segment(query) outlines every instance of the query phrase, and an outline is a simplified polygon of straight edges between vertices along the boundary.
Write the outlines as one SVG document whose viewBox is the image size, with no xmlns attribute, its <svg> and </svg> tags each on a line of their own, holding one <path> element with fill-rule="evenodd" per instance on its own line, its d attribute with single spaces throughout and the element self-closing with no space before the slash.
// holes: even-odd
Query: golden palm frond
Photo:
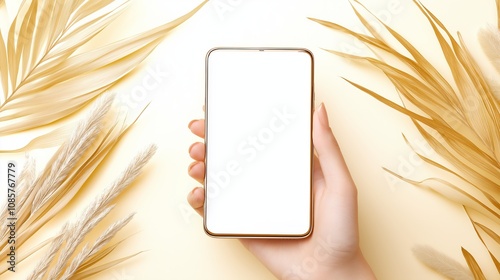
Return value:
<svg viewBox="0 0 500 280">
<path fill-rule="evenodd" d="M 393 84 L 402 98 L 404 104 L 400 105 L 353 81 L 347 80 L 350 84 L 392 108 L 410 117 L 418 131 L 434 150 L 444 161 L 440 162 L 417 152 L 418 156 L 431 166 L 447 173 L 453 180 L 434 178 L 417 181 L 391 173 L 401 179 L 416 186 L 428 188 L 444 196 L 451 190 L 461 195 L 458 202 L 464 205 L 466 210 L 476 210 L 488 218 L 496 225 L 500 225 L 500 102 L 496 99 L 493 91 L 466 47 L 460 34 L 457 41 L 435 15 L 418 2 L 414 2 L 426 18 L 440 46 L 453 78 L 450 82 L 406 39 L 386 24 L 378 20 L 391 37 L 391 41 L 384 38 L 369 22 L 366 16 L 361 15 L 360 7 L 369 12 L 359 1 L 353 0 L 352 7 L 361 22 L 372 35 L 367 35 L 356 32 L 337 24 L 317 19 L 312 20 L 332 29 L 354 36 L 374 51 L 377 56 L 388 55 L 401 62 L 403 67 L 397 67 L 385 62 L 380 58 L 376 58 L 352 55 L 332 50 L 330 52 L 353 60 L 364 61 L 383 72 Z M 464 248 L 463 255 L 476 279 L 482 279 L 482 272 L 472 256 Z M 398 42 L 409 55 L 401 53 L 391 42 Z M 496 255 L 489 250 L 493 262 L 497 264 L 500 256 Z M 486 233 L 477 231 L 480 238 L 490 238 Z M 473 224 L 475 219 L 470 215 Z M 405 136 L 405 141 L 411 146 Z M 495 246 L 500 246 L 497 241 Z"/>
<path fill-rule="evenodd" d="M 477 262 L 474 258 L 467 250 L 462 247 L 462 249 L 461 247 L 462 253 L 467 263 L 469 268 L 472 272 L 475 280 L 486 280 L 486 278 L 483 273 Z"/>
<path fill-rule="evenodd" d="M 0 81 L 3 94 L 0 95 L 0 137 L 15 133 L 27 131 L 58 122 L 83 108 L 92 100 L 118 83 L 151 53 L 167 33 L 188 19 L 202 7 L 208 0 L 203 1 L 200 5 L 184 16 L 150 30 L 99 48 L 83 51 L 83 47 L 118 17 L 125 8 L 128 2 L 107 0 L 102 1 L 80 0 L 59 1 L 55 0 L 27 0 L 22 3 L 5 37 L 0 28 Z M 38 142 L 51 143 L 60 138 L 62 131 L 57 129 L 38 137 Z"/>
</svg>

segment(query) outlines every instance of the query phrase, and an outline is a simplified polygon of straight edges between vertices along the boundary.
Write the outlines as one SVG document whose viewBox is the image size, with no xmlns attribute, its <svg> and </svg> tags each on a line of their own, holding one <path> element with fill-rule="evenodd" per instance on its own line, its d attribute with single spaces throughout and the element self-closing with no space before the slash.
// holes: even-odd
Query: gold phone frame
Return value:
<svg viewBox="0 0 500 280">
<path fill-rule="evenodd" d="M 207 159 L 208 133 L 208 65 L 209 65 L 208 61 L 211 53 L 218 50 L 251 51 L 298 51 L 307 53 L 311 59 L 311 91 L 310 126 L 310 169 L 310 208 L 309 227 L 308 231 L 303 234 L 250 234 L 215 233 L 212 232 L 207 228 L 205 215 L 203 218 L 203 227 L 206 234 L 211 237 L 218 238 L 240 238 L 275 239 L 300 239 L 307 238 L 313 232 L 314 224 L 314 209 L 313 188 L 312 184 L 314 150 L 312 135 L 313 116 L 315 105 L 314 78 L 314 57 L 312 52 L 305 48 L 290 48 L 268 47 L 215 47 L 208 51 L 205 58 L 205 139 L 204 137 L 205 145 L 205 174 L 203 186 L 206 191 L 207 187 Z M 207 207 L 207 195 L 205 195 L 204 208 L 204 213 L 206 213 Z"/>
</svg>

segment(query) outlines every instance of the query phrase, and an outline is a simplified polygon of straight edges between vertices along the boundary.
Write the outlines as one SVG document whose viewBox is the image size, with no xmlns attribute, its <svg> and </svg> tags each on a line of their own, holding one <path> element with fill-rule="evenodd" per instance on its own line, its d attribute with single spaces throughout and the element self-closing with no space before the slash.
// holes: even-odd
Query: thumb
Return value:
<svg viewBox="0 0 500 280">
<path fill-rule="evenodd" d="M 330 128 L 327 113 L 323 102 L 315 112 L 313 119 L 313 141 L 315 149 L 318 155 L 319 162 L 326 182 L 327 188 L 333 188 L 336 193 L 348 194 L 351 195 L 356 193 L 356 189 L 352 180 L 338 144 Z"/>
</svg>

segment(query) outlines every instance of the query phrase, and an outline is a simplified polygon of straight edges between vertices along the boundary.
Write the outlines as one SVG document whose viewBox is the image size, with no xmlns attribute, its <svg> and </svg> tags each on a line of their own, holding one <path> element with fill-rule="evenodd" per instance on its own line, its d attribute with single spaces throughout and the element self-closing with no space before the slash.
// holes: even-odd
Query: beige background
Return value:
<svg viewBox="0 0 500 280">
<path fill-rule="evenodd" d="M 276 279 L 236 241 L 211 239 L 204 234 L 201 219 L 188 206 L 185 196 L 197 183 L 188 176 L 186 171 L 189 163 L 188 148 L 196 139 L 186 127 L 192 118 L 201 118 L 204 92 L 204 57 L 207 50 L 216 46 L 290 46 L 307 47 L 314 53 L 316 61 L 316 103 L 325 102 L 330 115 L 330 121 L 359 189 L 361 240 L 364 253 L 379 279 L 442 279 L 417 261 L 410 250 L 416 245 L 429 245 L 464 263 L 459 249 L 462 245 L 475 255 L 490 279 L 495 279 L 494 269 L 461 208 L 431 193 L 397 181 L 383 172 L 383 166 L 415 179 L 433 175 L 423 163 L 414 160 L 413 154 L 403 141 L 402 132 L 425 154 L 434 156 L 413 128 L 409 120 L 348 85 L 339 77 L 346 77 L 372 88 L 394 100 L 398 100 L 395 90 L 383 76 L 365 65 L 352 63 L 325 52 L 321 48 L 335 49 L 360 54 L 370 54 L 351 38 L 329 30 L 307 19 L 314 17 L 336 22 L 361 31 L 361 24 L 355 19 L 347 0 L 212 0 L 200 12 L 170 35 L 143 65 L 141 71 L 116 89 L 119 105 L 133 111 L 152 99 L 151 105 L 102 171 L 94 179 L 92 186 L 82 197 L 81 205 L 111 181 L 140 148 L 152 142 L 159 146 L 158 152 L 137 182 L 123 195 L 113 217 L 120 217 L 135 210 L 138 214 L 120 236 L 132 236 L 113 256 L 145 250 L 143 254 L 97 278 L 123 280 L 148 279 Z M 495 0 L 465 1 L 448 0 L 436 1 L 424 0 L 424 4 L 440 18 L 452 32 L 461 31 L 469 47 L 485 67 L 489 69 L 476 40 L 478 29 L 496 23 Z M 403 34 L 444 71 L 446 67 L 427 23 L 410 0 L 366 0 L 364 4 Z M 197 5 L 198 1 L 134 0 L 132 6 L 105 36 L 119 37 L 141 31 L 177 17 Z M 154 90 L 140 91 L 145 79 L 157 80 Z M 19 267 L 18 279 L 29 271 L 34 262 L 29 262 Z M 39 168 L 52 150 L 34 152 L 40 160 Z M 48 226 L 46 234 L 58 230 L 55 223 Z M 65 213 L 60 220 L 75 217 L 76 213 Z"/>
</svg>

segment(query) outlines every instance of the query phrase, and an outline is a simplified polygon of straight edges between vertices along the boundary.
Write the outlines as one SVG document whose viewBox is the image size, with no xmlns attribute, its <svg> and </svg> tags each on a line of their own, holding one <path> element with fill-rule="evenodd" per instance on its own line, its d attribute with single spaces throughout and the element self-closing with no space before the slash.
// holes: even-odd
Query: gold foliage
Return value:
<svg viewBox="0 0 500 280">
<path fill-rule="evenodd" d="M 481 269 L 476 261 L 470 253 L 462 247 L 462 253 L 465 259 L 466 260 L 470 270 L 472 271 L 475 280 L 486 280 L 486 279 Z"/>
<path fill-rule="evenodd" d="M 334 30 L 353 36 L 365 44 L 380 57 L 387 54 L 403 64 L 405 68 L 397 67 L 378 58 L 358 56 L 331 50 L 330 52 L 348 59 L 366 62 L 385 74 L 395 87 L 402 98 L 404 104 L 400 105 L 353 81 L 347 80 L 350 84 L 392 108 L 410 117 L 418 131 L 434 150 L 445 161 L 441 162 L 417 153 L 423 161 L 455 178 L 452 182 L 438 178 L 430 178 L 420 181 L 404 178 L 390 171 L 390 173 L 407 182 L 417 186 L 427 188 L 444 195 L 445 190 L 451 190 L 461 195 L 464 200 L 457 201 L 465 206 L 466 211 L 474 209 L 487 217 L 495 224 L 500 225 L 500 99 L 496 99 L 494 91 L 467 49 L 460 33 L 455 38 L 434 14 L 417 1 L 413 1 L 426 18 L 441 49 L 453 79 L 449 81 L 407 40 L 393 29 L 379 20 L 378 21 L 392 38 L 388 41 L 370 24 L 368 19 L 361 11 L 369 12 L 359 1 L 353 0 L 352 6 L 358 18 L 371 35 L 367 35 L 356 32 L 337 24 L 317 19 L 312 20 Z M 497 68 L 500 45 L 499 34 L 487 34 L 493 38 L 483 39 L 490 43 L 490 57 Z M 483 279 L 481 270 L 471 254 L 463 248 L 463 255 L 476 279 Z M 479 238 L 492 238 L 499 247 L 500 242 L 492 235 L 492 231 L 479 226 L 473 218 L 469 216 L 474 226 L 482 228 L 482 231 L 477 231 Z M 399 52 L 394 44 L 388 42 L 397 42 L 409 55 Z M 498 265 L 498 257 L 489 250 L 493 262 Z M 461 184 L 454 183 L 457 179 Z M 405 136 L 405 141 L 411 145 Z M 500 274 L 500 267 L 496 266 Z"/>
<path fill-rule="evenodd" d="M 34 162 L 30 159 L 19 178 L 19 202 L 17 216 L 17 224 L 18 228 L 16 246 L 19 253 L 18 262 L 22 262 L 28 257 L 50 243 L 51 245 L 44 257 L 28 279 L 67 279 L 82 275 L 93 275 L 127 259 L 131 256 L 103 264 L 99 263 L 118 246 L 120 242 L 107 246 L 118 231 L 130 221 L 133 214 L 109 226 L 92 245 L 88 244 L 74 256 L 77 249 L 87 235 L 112 210 L 115 199 L 137 176 L 156 150 L 156 146 L 151 146 L 137 156 L 119 178 L 87 207 L 78 220 L 64 225 L 58 235 L 31 249 L 25 248 L 25 242 L 34 238 L 41 228 L 72 202 L 85 185 L 92 174 L 99 170 L 118 142 L 124 136 L 135 121 L 127 123 L 119 118 L 110 122 L 110 110 L 114 95 L 107 95 L 99 99 L 86 118 L 79 123 L 71 137 L 57 151 L 41 173 L 35 178 Z M 0 266 L 0 275 L 7 273 L 6 253 L 8 248 L 6 231 L 2 234 L 0 250 L 2 262 Z M 7 211 L 3 211 L 2 216 L 5 220 Z"/>
<path fill-rule="evenodd" d="M 80 268 L 86 262 L 88 267 L 95 263 L 103 257 L 97 254 L 115 235 L 119 230 L 129 223 L 133 216 L 133 214 L 110 225 L 92 245 L 87 244 L 72 260 L 71 258 L 78 245 L 80 245 L 84 238 L 113 208 L 112 202 L 140 173 L 141 170 L 157 150 L 155 146 L 151 146 L 132 160 L 129 166 L 110 188 L 106 190 L 89 205 L 85 210 L 79 220 L 71 224 L 65 224 L 61 230 L 60 237 L 53 241 L 51 247 L 48 252 L 28 279 L 42 279 L 50 264 L 55 259 L 57 251 L 60 251 L 57 261 L 49 274 L 48 279 L 70 279 L 76 274 L 85 272 L 88 268 Z"/>
<path fill-rule="evenodd" d="M 2 85 L 3 93 L 0 97 L 0 137 L 37 128 L 60 121 L 81 109 L 95 98 L 115 85 L 149 55 L 167 33 L 188 19 L 208 1 L 203 1 L 200 5 L 182 17 L 150 30 L 99 48 L 83 51 L 88 42 L 109 25 L 125 8 L 129 1 L 106 1 L 76 0 L 61 1 L 53 0 L 27 0 L 22 2 L 18 12 L 8 30 L 0 30 L 0 81 Z M 60 131 L 44 134 L 45 138 L 54 139 L 60 136 Z M 37 139 L 46 143 L 48 139 Z"/>
<path fill-rule="evenodd" d="M 34 159 L 28 158 L 25 167 L 19 175 L 16 244 L 18 264 L 50 244 L 45 255 L 28 279 L 85 279 L 121 263 L 142 252 L 111 260 L 107 258 L 124 240 L 113 242 L 113 237 L 132 220 L 133 214 L 113 223 L 93 241 L 88 241 L 89 234 L 112 210 L 117 196 L 139 175 L 140 171 L 156 150 L 155 146 L 148 147 L 143 153 L 139 154 L 112 186 L 104 191 L 81 215 L 79 219 L 65 224 L 59 234 L 28 248 L 27 241 L 35 242 L 39 231 L 63 210 L 69 209 L 89 180 L 103 165 L 118 143 L 126 134 L 137 119 L 131 121 L 109 113 L 115 96 L 105 93 L 103 98 L 96 99 L 121 81 L 148 56 L 170 31 L 188 19 L 205 4 L 207 0 L 186 14 L 170 22 L 128 38 L 122 39 L 91 50 L 89 42 L 111 24 L 125 9 L 129 1 L 55 0 L 19 0 L 17 13 L 11 22 L 7 23 L 7 8 L 4 0 L 0 0 L 0 133 L 0 138 L 51 126 L 51 130 L 33 138 L 24 146 L 11 149 L 2 148 L 1 153 L 22 151 L 35 148 L 43 148 L 62 144 L 60 139 L 68 137 L 72 123 L 62 125 L 61 121 L 66 119 L 96 100 L 96 104 L 85 119 L 79 123 L 67 141 L 63 143 L 40 174 L 36 176 Z M 8 236 L 5 230 L 0 236 L 0 277 L 7 277 Z M 8 211 L 2 211 L 0 218 L 5 219 Z"/>
</svg>

